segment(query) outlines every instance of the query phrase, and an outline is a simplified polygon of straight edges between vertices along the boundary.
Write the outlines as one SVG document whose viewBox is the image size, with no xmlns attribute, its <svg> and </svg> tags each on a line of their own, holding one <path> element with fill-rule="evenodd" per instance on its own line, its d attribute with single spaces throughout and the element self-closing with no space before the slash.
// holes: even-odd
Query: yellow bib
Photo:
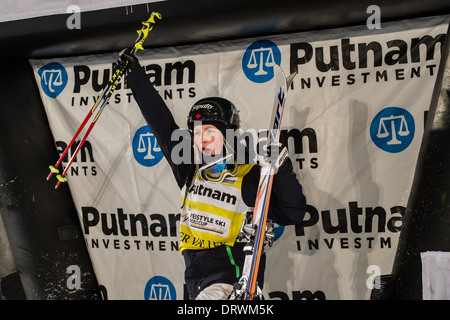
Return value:
<svg viewBox="0 0 450 320">
<path fill-rule="evenodd" d="M 223 245 L 233 246 L 239 233 L 244 218 L 249 208 L 243 201 L 241 191 L 243 178 L 250 171 L 254 164 L 245 164 L 240 166 L 235 176 L 229 176 L 225 178 L 223 182 L 212 182 L 201 179 L 198 174 L 195 175 L 187 194 L 186 199 L 184 199 L 186 185 L 182 190 L 182 200 L 185 204 L 181 211 L 180 226 L 180 246 L 179 248 L 181 253 L 186 249 L 192 249 L 196 250 L 213 248 Z"/>
</svg>

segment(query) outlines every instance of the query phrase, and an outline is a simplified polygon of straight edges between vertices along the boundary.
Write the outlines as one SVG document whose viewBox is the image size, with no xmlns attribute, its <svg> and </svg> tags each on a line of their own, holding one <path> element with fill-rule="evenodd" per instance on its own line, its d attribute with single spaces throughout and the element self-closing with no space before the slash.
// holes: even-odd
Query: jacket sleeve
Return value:
<svg viewBox="0 0 450 320">
<path fill-rule="evenodd" d="M 159 94 L 150 82 L 149 78 L 144 69 L 138 64 L 127 76 L 126 80 L 128 84 L 147 124 L 157 140 L 162 152 L 169 163 L 171 167 L 176 180 L 179 187 L 182 188 L 186 180 L 188 167 L 186 164 L 177 165 L 172 161 L 171 154 L 174 147 L 180 141 L 172 141 L 172 133 L 179 128 L 167 106 Z"/>
<path fill-rule="evenodd" d="M 291 225 L 300 223 L 303 219 L 306 211 L 306 199 L 303 193 L 302 188 L 294 172 L 291 160 L 287 158 L 285 163 L 279 168 L 277 173 L 273 176 L 272 190 L 269 205 L 268 218 L 272 219 L 277 223 L 281 225 Z M 261 167 L 256 164 L 249 173 L 244 177 L 242 191 L 243 201 L 250 207 L 254 207 L 260 177 Z"/>
<path fill-rule="evenodd" d="M 281 225 L 291 225 L 300 223 L 303 219 L 306 211 L 306 199 L 303 193 L 302 187 L 293 171 L 292 161 L 288 158 L 284 164 L 280 167 L 274 177 L 272 188 L 272 193 L 269 208 L 269 217 L 277 223 Z"/>
</svg>

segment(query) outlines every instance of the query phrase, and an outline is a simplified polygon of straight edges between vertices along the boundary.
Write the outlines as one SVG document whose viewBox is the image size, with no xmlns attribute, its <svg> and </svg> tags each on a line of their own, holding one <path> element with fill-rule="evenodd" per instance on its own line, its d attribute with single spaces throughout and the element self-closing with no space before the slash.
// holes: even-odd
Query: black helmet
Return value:
<svg viewBox="0 0 450 320">
<path fill-rule="evenodd" d="M 227 128 L 237 129 L 240 125 L 240 121 L 239 112 L 233 104 L 228 100 L 223 98 L 217 97 L 207 97 L 209 98 L 204 98 L 196 102 L 192 107 L 188 115 L 187 124 L 189 130 L 193 130 L 194 125 L 194 121 L 211 122 L 219 122 Z"/>
</svg>

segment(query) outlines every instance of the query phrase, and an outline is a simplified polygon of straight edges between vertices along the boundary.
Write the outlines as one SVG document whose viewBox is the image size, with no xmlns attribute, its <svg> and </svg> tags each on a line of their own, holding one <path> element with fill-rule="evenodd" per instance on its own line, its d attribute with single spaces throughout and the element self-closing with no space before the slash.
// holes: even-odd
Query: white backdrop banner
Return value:
<svg viewBox="0 0 450 320">
<path fill-rule="evenodd" d="M 401 219 L 406 207 L 422 137 L 426 112 L 429 107 L 448 22 L 447 16 L 382 24 L 381 30 L 368 30 L 366 26 L 149 50 L 139 53 L 140 62 L 181 127 L 186 128 L 187 113 L 195 101 L 207 96 L 222 96 L 231 100 L 240 110 L 243 130 L 267 129 L 273 101 L 273 65 L 279 63 L 286 74 L 299 71 L 288 96 L 281 140 L 287 144 L 297 177 L 303 185 L 308 204 L 304 221 L 300 225 L 276 228 L 276 242 L 269 248 L 264 299 L 369 299 L 375 275 L 390 274 L 402 224 Z M 79 216 L 98 281 L 107 299 L 185 299 L 184 263 L 179 251 L 180 191 L 152 133 L 147 126 L 129 89 L 122 81 L 68 173 L 68 182 Z M 31 61 L 58 152 L 62 153 L 111 76 L 112 65 L 119 53 L 112 54 Z"/>
</svg>

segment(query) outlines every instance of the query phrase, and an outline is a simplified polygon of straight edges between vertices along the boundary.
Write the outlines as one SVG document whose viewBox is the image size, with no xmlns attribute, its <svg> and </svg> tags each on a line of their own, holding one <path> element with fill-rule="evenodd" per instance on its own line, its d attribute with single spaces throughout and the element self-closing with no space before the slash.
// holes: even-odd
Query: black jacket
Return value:
<svg viewBox="0 0 450 320">
<path fill-rule="evenodd" d="M 127 82 L 140 109 L 144 118 L 158 142 L 161 149 L 171 168 L 180 189 L 192 179 L 194 164 L 175 164 L 171 159 L 171 152 L 175 145 L 180 142 L 170 140 L 172 133 L 179 128 L 162 98 L 151 84 L 148 76 L 142 67 L 138 64 L 127 77 Z M 237 281 L 236 272 L 236 267 L 231 264 L 229 255 L 225 247 L 219 247 L 214 249 L 200 250 L 185 250 L 184 255 L 186 264 L 185 279 L 191 297 L 195 298 L 202 289 L 214 283 L 227 283 L 232 284 Z M 302 187 L 294 174 L 291 160 L 287 159 L 284 165 L 280 167 L 273 181 L 268 217 L 281 225 L 290 225 L 300 223 L 305 215 L 306 201 L 302 191 Z M 242 198 L 248 207 L 254 207 L 261 167 L 256 164 L 244 178 L 242 186 Z M 245 256 L 242 251 L 242 244 L 240 243 L 231 248 L 233 259 L 241 271 Z M 262 256 L 259 275 L 259 283 L 262 288 L 265 260 Z"/>
</svg>

